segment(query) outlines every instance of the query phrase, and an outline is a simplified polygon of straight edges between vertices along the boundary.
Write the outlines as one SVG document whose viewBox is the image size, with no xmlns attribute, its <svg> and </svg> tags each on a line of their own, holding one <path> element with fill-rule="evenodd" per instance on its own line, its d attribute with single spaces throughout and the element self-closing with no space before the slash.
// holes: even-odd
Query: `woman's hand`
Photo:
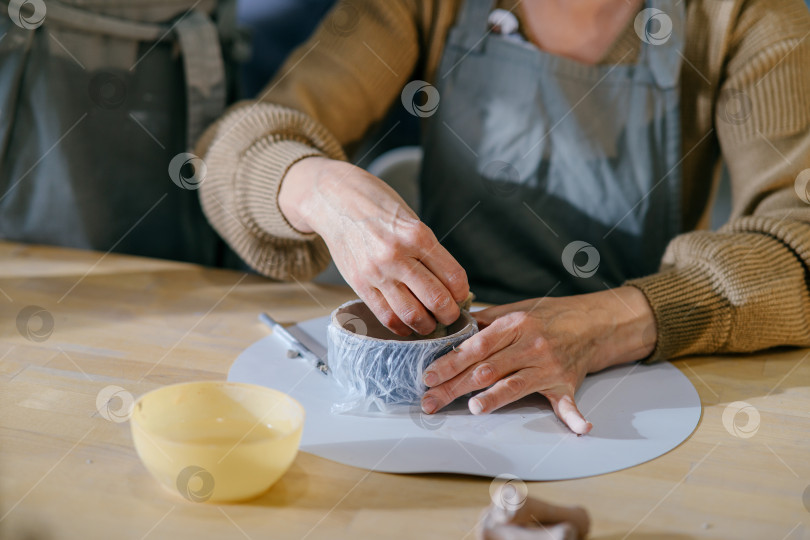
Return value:
<svg viewBox="0 0 810 540">
<path fill-rule="evenodd" d="M 347 163 L 318 157 L 311 157 L 299 161 L 290 168 L 284 178 L 279 196 L 279 206 L 290 223 L 301 232 L 315 232 L 323 238 L 340 272 L 349 284 L 383 324 L 399 335 L 409 335 L 412 329 L 421 334 L 428 334 L 435 329 L 437 320 L 446 325 L 452 324 L 460 315 L 457 303 L 467 298 L 469 288 L 465 271 L 391 187 L 364 170 Z"/>
<path fill-rule="evenodd" d="M 468 407 L 473 414 L 487 413 L 534 392 L 539 392 L 548 398 L 557 416 L 576 434 L 587 434 L 592 427 L 576 406 L 574 395 L 586 375 L 609 366 L 641 359 L 649 355 L 655 347 L 656 331 L 654 315 L 644 295 L 637 288 L 625 287 L 578 296 L 532 300 L 490 308 L 473 314 L 482 330 L 453 351 L 435 361 L 425 370 L 424 381 L 429 388 L 422 400 L 422 408 L 427 414 L 437 411 L 459 397 L 477 390 L 487 389 L 468 400 Z"/>
</svg>

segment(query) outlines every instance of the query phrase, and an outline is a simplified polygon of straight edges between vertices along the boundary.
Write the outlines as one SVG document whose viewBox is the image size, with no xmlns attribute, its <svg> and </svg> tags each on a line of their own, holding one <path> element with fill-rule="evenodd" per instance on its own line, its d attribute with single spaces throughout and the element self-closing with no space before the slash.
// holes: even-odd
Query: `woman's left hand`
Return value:
<svg viewBox="0 0 810 540">
<path fill-rule="evenodd" d="M 459 397 L 474 391 L 486 389 L 469 399 L 468 406 L 473 414 L 488 413 L 536 391 L 548 398 L 557 416 L 576 434 L 587 434 L 592 427 L 579 410 L 575 402 L 575 393 L 586 375 L 614 365 L 642 359 L 653 351 L 656 341 L 656 325 L 652 310 L 644 295 L 637 288 L 626 286 L 615 289 L 577 296 L 535 299 L 490 308 L 473 313 L 481 330 L 455 350 L 438 359 L 425 370 L 424 381 L 429 388 L 421 402 L 425 413 L 434 413 Z"/>
</svg>

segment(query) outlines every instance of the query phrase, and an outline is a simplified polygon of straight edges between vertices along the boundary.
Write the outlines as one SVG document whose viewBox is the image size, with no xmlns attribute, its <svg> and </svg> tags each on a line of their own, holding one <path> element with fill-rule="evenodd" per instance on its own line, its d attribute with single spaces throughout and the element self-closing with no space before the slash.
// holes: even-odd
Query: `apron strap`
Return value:
<svg viewBox="0 0 810 540">
<path fill-rule="evenodd" d="M 187 104 L 187 147 L 192 148 L 206 127 L 217 119 L 224 109 L 226 102 L 226 82 L 224 66 L 217 28 L 206 15 L 194 9 L 176 24 L 175 31 L 182 51 L 185 71 Z"/>
<path fill-rule="evenodd" d="M 642 39 L 641 56 L 639 60 L 646 63 L 659 88 L 666 89 L 678 87 L 683 59 L 681 51 L 685 48 L 685 27 L 686 21 L 685 2 L 669 0 L 648 0 L 644 9 L 653 9 L 659 12 L 655 17 L 660 17 L 658 24 L 671 24 L 671 34 L 665 42 L 658 44 Z"/>
<path fill-rule="evenodd" d="M 483 49 L 484 39 L 488 29 L 488 22 L 489 16 L 494 6 L 494 0 L 463 0 L 463 5 L 459 13 L 459 17 L 455 26 L 458 33 L 458 39 L 460 44 L 471 52 L 479 52 Z"/>
<path fill-rule="evenodd" d="M 48 0 L 48 23 L 56 23 L 67 28 L 137 41 L 154 42 L 165 42 L 177 39 L 182 52 L 186 85 L 187 116 L 186 121 L 186 147 L 192 147 L 205 128 L 223 112 L 226 102 L 226 76 L 218 29 L 205 13 L 195 10 L 189 12 L 177 22 L 173 30 L 169 25 L 137 22 L 104 15 L 68 6 L 55 0 Z M 229 21 L 227 26 L 236 28 L 235 21 Z M 233 7 L 231 0 L 226 0 L 227 7 Z"/>
</svg>

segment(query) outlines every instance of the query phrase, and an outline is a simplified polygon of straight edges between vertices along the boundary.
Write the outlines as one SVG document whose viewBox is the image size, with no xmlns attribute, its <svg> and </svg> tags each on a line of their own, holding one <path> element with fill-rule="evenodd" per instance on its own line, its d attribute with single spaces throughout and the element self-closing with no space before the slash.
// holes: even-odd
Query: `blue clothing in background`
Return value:
<svg viewBox="0 0 810 540">
<path fill-rule="evenodd" d="M 242 84 L 241 93 L 244 98 L 254 97 L 269 81 L 295 47 L 306 40 L 336 0 L 238 0 L 238 20 L 240 25 L 249 29 L 252 33 L 252 57 L 243 67 L 241 80 Z"/>
<path fill-rule="evenodd" d="M 242 98 L 255 98 L 269 82 L 291 52 L 308 38 L 331 7 L 335 4 L 337 0 L 238 0 L 237 13 L 239 25 L 252 33 L 252 58 L 242 66 L 240 94 Z M 391 148 L 418 143 L 419 124 L 417 118 L 406 113 L 403 107 L 394 107 L 392 112 L 355 150 L 354 158 L 364 157 L 356 163 L 364 168 L 380 154 Z M 386 137 L 383 144 L 378 144 L 381 135 L 387 132 L 396 123 L 397 129 Z"/>
</svg>

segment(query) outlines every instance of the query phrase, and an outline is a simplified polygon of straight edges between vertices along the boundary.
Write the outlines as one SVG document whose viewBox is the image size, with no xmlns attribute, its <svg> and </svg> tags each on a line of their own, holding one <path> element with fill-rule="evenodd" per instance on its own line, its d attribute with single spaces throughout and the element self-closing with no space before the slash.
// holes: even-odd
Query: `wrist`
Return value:
<svg viewBox="0 0 810 540">
<path fill-rule="evenodd" d="M 654 313 L 645 295 L 637 288 L 630 286 L 624 286 L 601 292 L 595 294 L 602 295 L 608 306 L 606 313 L 609 321 L 606 327 L 610 329 L 605 341 L 606 349 L 603 354 L 598 354 L 591 371 L 598 371 L 607 367 L 643 359 L 649 356 L 655 348 L 657 340 L 657 328 Z"/>
<path fill-rule="evenodd" d="M 316 195 L 316 187 L 324 178 L 330 159 L 318 156 L 311 156 L 299 160 L 289 167 L 283 179 L 279 190 L 278 203 L 280 210 L 289 223 L 300 232 L 307 234 L 317 232 L 317 218 L 319 214 L 315 206 L 319 200 Z"/>
</svg>

